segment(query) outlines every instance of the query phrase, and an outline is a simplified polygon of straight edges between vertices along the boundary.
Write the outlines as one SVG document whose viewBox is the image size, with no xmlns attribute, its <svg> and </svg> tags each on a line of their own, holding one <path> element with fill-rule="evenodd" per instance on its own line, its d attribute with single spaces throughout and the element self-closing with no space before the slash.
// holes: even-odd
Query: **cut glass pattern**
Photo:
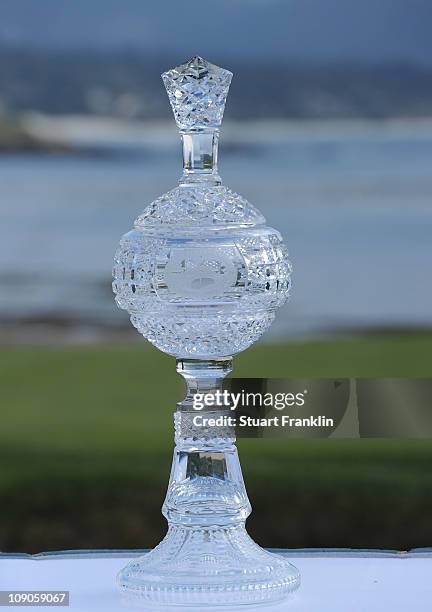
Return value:
<svg viewBox="0 0 432 612">
<path fill-rule="evenodd" d="M 177 187 L 158 198 L 145 209 L 135 222 L 135 228 L 144 229 L 163 225 L 167 227 L 175 225 L 178 232 L 178 226 L 196 228 L 196 223 L 208 225 L 213 227 L 233 224 L 250 226 L 255 225 L 261 225 L 265 223 L 265 218 L 257 209 L 244 198 L 222 185 L 193 185 Z"/>
<path fill-rule="evenodd" d="M 162 76 L 178 127 L 183 130 L 203 128 L 218 128 L 222 121 L 226 100 L 232 76 L 232 73 L 208 62 L 200 57 L 196 56 L 184 64 L 166 72 Z"/>
<path fill-rule="evenodd" d="M 200 238 L 182 237 L 180 231 L 177 238 L 148 235 L 142 231 L 134 230 L 125 235 L 115 257 L 113 287 L 118 305 L 129 311 L 133 325 L 152 343 L 161 350 L 179 357 L 205 358 L 232 355 L 247 348 L 267 330 L 274 318 L 274 312 L 289 296 L 291 268 L 280 235 L 274 230 L 264 228 L 221 235 L 214 232 Z"/>
</svg>

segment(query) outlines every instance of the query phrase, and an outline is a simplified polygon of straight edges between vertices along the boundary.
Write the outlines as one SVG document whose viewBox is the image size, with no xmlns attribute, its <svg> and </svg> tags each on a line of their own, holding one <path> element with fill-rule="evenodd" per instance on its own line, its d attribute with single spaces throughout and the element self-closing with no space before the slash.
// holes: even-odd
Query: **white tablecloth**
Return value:
<svg viewBox="0 0 432 612">
<path fill-rule="evenodd" d="M 387 552 L 309 551 L 281 551 L 300 569 L 302 576 L 302 584 L 299 590 L 287 600 L 271 607 L 259 606 L 259 610 L 302 612 L 432 612 L 432 552 L 418 550 L 410 553 Z M 70 608 L 75 611 L 90 612 L 138 609 L 123 600 L 115 585 L 115 574 L 133 557 L 132 553 L 106 551 L 94 553 L 83 553 L 77 552 L 30 556 L 0 555 L 0 590 L 70 590 Z M 68 609 L 43 606 L 29 609 L 42 610 Z M 244 612 L 247 606 L 241 606 Z"/>
</svg>

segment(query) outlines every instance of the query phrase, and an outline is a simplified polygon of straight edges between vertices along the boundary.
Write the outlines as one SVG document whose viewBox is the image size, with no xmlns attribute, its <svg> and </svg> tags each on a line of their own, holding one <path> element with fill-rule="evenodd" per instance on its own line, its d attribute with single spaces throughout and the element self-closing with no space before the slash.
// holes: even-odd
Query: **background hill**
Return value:
<svg viewBox="0 0 432 612">
<path fill-rule="evenodd" d="M 324 64 L 318 62 L 278 61 L 263 60 L 258 68 L 255 64 L 232 58 L 227 63 L 219 62 L 235 72 L 226 111 L 226 118 L 242 119 L 255 118 L 342 118 L 424 117 L 432 115 L 432 66 L 402 63 L 373 65 L 366 63 Z M 182 55 L 172 58 L 167 54 L 149 58 L 142 51 L 106 50 L 37 49 L 5 47 L 0 50 L 0 111 L 16 113 L 33 110 L 50 114 L 86 113 L 131 118 L 171 118 L 160 76 L 160 72 L 188 58 Z"/>
</svg>

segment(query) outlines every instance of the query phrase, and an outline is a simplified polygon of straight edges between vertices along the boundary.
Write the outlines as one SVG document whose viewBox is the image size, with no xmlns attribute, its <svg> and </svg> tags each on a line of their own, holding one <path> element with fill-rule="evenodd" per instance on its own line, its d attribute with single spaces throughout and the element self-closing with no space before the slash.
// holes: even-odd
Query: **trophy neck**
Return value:
<svg viewBox="0 0 432 612">
<path fill-rule="evenodd" d="M 181 131 L 182 144 L 183 150 L 183 174 L 180 180 L 180 184 L 203 183 L 214 185 L 221 184 L 217 163 L 218 153 L 219 129 L 213 129 L 208 131 Z"/>
<path fill-rule="evenodd" d="M 210 393 L 210 394 L 222 389 L 223 380 L 232 370 L 232 357 L 204 360 L 186 359 L 177 359 L 177 372 L 185 379 L 187 387 L 186 397 L 178 405 L 179 410 L 188 410 L 192 408 L 194 394 L 199 393 L 203 394 Z"/>
</svg>

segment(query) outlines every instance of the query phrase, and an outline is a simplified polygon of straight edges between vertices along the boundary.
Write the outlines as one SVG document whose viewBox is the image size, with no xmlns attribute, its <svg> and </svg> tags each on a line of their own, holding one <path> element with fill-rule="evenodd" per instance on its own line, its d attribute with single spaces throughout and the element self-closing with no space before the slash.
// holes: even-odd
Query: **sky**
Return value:
<svg viewBox="0 0 432 612">
<path fill-rule="evenodd" d="M 254 60 L 345 62 L 355 61 L 368 63 L 401 62 L 432 64 L 432 0 L 216 0 L 204 2 L 185 2 L 175 0 L 0 0 L 0 43 L 21 46 L 37 45 L 58 48 L 96 47 L 101 49 L 122 48 L 136 48 L 151 55 L 181 54 L 184 58 L 197 54 L 210 57 Z"/>
</svg>

